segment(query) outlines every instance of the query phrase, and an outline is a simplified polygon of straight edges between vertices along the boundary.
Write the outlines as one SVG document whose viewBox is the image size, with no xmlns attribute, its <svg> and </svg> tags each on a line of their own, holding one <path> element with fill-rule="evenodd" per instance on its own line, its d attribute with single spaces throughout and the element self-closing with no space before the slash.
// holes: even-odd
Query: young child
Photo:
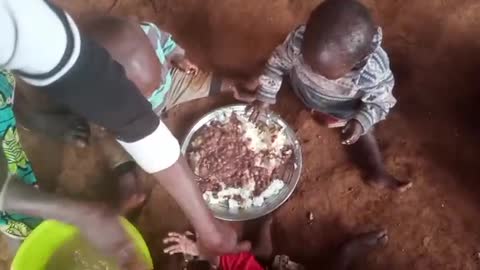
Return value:
<svg viewBox="0 0 480 270">
<path fill-rule="evenodd" d="M 366 7 L 356 0 L 326 0 L 313 11 L 306 25 L 302 25 L 289 34 L 285 42 L 276 49 L 269 60 L 263 73 L 260 77 L 256 100 L 251 107 L 252 119 L 267 111 L 268 107 L 276 102 L 276 96 L 281 86 L 284 75 L 288 75 L 295 93 L 311 111 L 313 115 L 320 119 L 330 127 L 342 127 L 342 144 L 349 145 L 361 155 L 361 163 L 368 174 L 368 184 L 403 191 L 411 187 L 411 183 L 400 181 L 388 173 L 383 163 L 377 142 L 373 134 L 373 126 L 385 118 L 397 101 L 391 93 L 394 86 L 394 78 L 389 66 L 389 60 L 385 51 L 381 48 L 382 34 L 381 28 L 376 27 L 370 14 Z"/>
<path fill-rule="evenodd" d="M 245 101 L 252 101 L 254 96 L 239 92 L 232 81 L 221 78 L 215 74 L 199 71 L 198 67 L 187 59 L 184 50 L 173 40 L 172 35 L 159 29 L 155 24 L 148 22 L 139 22 L 133 18 L 122 18 L 110 16 L 99 16 L 85 20 L 79 25 L 82 31 L 105 48 L 115 60 L 121 64 L 125 70 L 127 76 L 139 89 L 152 105 L 153 109 L 159 116 L 163 113 L 177 105 L 192 100 L 219 94 L 223 92 L 232 92 L 237 99 Z M 51 137 L 65 137 L 67 141 L 82 146 L 86 145 L 91 134 L 100 139 L 99 146 L 115 175 L 119 176 L 119 200 L 122 208 L 126 211 L 135 207 L 145 200 L 145 195 L 142 190 L 140 180 L 130 157 L 111 136 L 96 129 L 90 130 L 86 122 L 74 115 L 61 110 L 57 113 L 32 111 L 28 103 L 28 96 L 35 94 L 34 100 L 38 100 L 38 93 L 28 93 L 24 91 L 16 103 L 23 124 L 27 128 L 45 133 Z"/>
<path fill-rule="evenodd" d="M 259 234 L 251 252 L 247 252 L 236 254 L 212 257 L 202 252 L 202 250 L 193 239 L 194 235 L 189 232 L 182 234 L 171 232 L 164 240 L 164 244 L 170 245 L 164 249 L 164 252 L 171 255 L 178 254 L 183 254 L 187 264 L 187 269 L 206 269 L 235 270 L 261 270 L 265 269 L 284 270 L 300 270 L 305 269 L 303 266 L 290 260 L 288 256 L 284 255 L 273 256 L 273 247 L 271 235 L 272 218 L 269 218 L 261 225 Z M 339 252 L 331 262 L 324 263 L 331 267 L 327 269 L 342 270 L 347 270 L 358 259 L 366 256 L 370 252 L 379 247 L 385 245 L 388 241 L 387 231 L 381 230 L 358 235 L 345 243 L 340 247 Z"/>
</svg>

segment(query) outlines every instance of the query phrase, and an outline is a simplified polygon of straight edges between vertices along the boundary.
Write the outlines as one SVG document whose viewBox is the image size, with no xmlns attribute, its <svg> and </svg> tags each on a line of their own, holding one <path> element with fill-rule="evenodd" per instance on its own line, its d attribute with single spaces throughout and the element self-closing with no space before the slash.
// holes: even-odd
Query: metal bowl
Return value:
<svg viewBox="0 0 480 270">
<path fill-rule="evenodd" d="M 302 153 L 300 144 L 296 137 L 295 133 L 281 117 L 274 113 L 270 113 L 266 119 L 260 119 L 268 123 L 274 123 L 282 127 L 286 133 L 288 142 L 293 146 L 293 160 L 289 172 L 283 180 L 285 184 L 278 194 L 272 196 L 266 199 L 263 205 L 259 207 L 254 206 L 247 208 L 230 209 L 226 202 L 216 205 L 208 204 L 216 218 L 229 221 L 244 221 L 259 218 L 272 212 L 285 203 L 292 194 L 300 178 L 303 163 L 302 160 Z M 212 121 L 225 119 L 226 115 L 229 115 L 234 112 L 240 115 L 244 114 L 246 107 L 244 104 L 236 104 L 223 107 L 213 110 L 202 117 L 197 121 L 189 131 L 184 140 L 181 149 L 184 155 L 189 148 L 190 143 L 198 130 Z"/>
</svg>

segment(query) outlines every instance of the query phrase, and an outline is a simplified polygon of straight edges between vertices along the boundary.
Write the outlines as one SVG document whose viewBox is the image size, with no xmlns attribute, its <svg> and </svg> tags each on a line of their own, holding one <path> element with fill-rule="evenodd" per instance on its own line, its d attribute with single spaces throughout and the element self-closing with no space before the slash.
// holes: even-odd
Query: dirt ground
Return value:
<svg viewBox="0 0 480 270">
<path fill-rule="evenodd" d="M 350 161 L 339 141 L 337 131 L 318 126 L 286 86 L 283 90 L 281 100 L 275 109 L 296 129 L 303 146 L 305 167 L 300 184 L 291 199 L 275 213 L 274 231 L 275 249 L 320 270 L 323 260 L 334 253 L 334 248 L 351 234 L 382 227 L 389 229 L 390 241 L 386 248 L 368 257 L 357 269 L 422 269 L 480 269 L 480 186 L 477 168 L 480 164 L 476 157 L 480 144 L 475 107 L 480 95 L 477 91 L 480 81 L 476 72 L 480 65 L 480 2 L 476 0 L 432 0 L 428 1 L 406 0 L 366 0 L 384 31 L 384 45 L 390 56 L 397 84 L 395 94 L 398 98 L 398 104 L 385 122 L 379 125 L 377 133 L 388 169 L 396 176 L 414 181 L 414 188 L 403 194 L 374 190 L 362 183 L 360 173 Z M 311 9 L 320 1 L 294 0 L 259 1 L 255 0 L 158 0 L 154 2 L 146 0 L 113 1 L 109 0 L 56 0 L 78 18 L 92 12 L 132 15 L 159 23 L 166 30 L 171 31 L 196 62 L 203 68 L 231 75 L 251 75 L 257 73 L 273 48 L 297 25 L 306 19 Z M 44 187 L 68 194 L 95 197 L 96 183 L 106 176 L 94 146 L 84 150 L 76 150 L 32 134 L 23 134 L 24 143 Z M 167 230 L 181 230 L 187 228 L 187 222 L 175 204 L 160 187 L 155 187 L 149 201 L 138 218 L 139 227 L 147 240 L 158 269 L 178 269 L 178 260 L 163 257 L 161 240 Z M 178 108 L 170 113 L 166 121 L 180 138 L 197 117 L 218 105 L 232 102 L 227 98 L 198 101 Z M 307 212 L 313 212 L 315 219 L 311 225 L 307 219 Z"/>
</svg>

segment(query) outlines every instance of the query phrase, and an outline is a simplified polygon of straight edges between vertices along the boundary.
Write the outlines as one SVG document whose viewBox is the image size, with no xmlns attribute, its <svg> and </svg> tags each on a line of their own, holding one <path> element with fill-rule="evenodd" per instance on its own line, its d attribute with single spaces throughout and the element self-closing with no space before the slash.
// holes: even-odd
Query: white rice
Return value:
<svg viewBox="0 0 480 270">
<path fill-rule="evenodd" d="M 277 194 L 284 188 L 285 184 L 284 180 L 278 179 L 274 179 L 270 185 L 258 196 L 253 196 L 253 192 L 255 188 L 255 182 L 251 183 L 245 187 L 241 188 L 224 188 L 218 192 L 216 197 L 214 196 L 212 191 L 207 191 L 203 194 L 203 198 L 211 205 L 216 205 L 224 203 L 228 204 L 229 208 L 248 208 L 253 206 L 258 207 L 262 206 L 267 199 Z M 243 200 L 240 202 L 232 198 L 236 195 L 239 195 Z"/>
<path fill-rule="evenodd" d="M 214 198 L 213 191 L 207 191 L 203 194 L 203 198 L 211 205 L 216 205 L 224 203 L 227 203 L 230 209 L 247 208 L 254 206 L 259 207 L 263 205 L 266 199 L 278 194 L 285 186 L 285 182 L 280 179 L 274 179 L 267 188 L 258 196 L 252 196 L 255 189 L 255 182 L 252 181 L 244 187 L 240 188 L 226 188 L 224 184 L 221 184 L 221 189 Z M 250 140 L 249 148 L 254 152 L 258 153 L 264 150 L 269 150 L 273 152 L 273 154 L 280 156 L 282 150 L 287 143 L 287 138 L 284 130 L 273 132 L 269 130 L 261 131 L 254 123 L 250 122 L 246 116 L 237 114 L 237 118 L 241 123 L 241 127 L 245 132 L 244 138 Z M 270 170 L 277 166 L 274 158 L 269 164 L 255 164 L 258 166 L 263 166 Z M 221 122 L 228 122 L 232 114 L 224 114 L 217 119 Z M 232 198 L 237 195 L 241 197 L 241 202 Z"/>
</svg>

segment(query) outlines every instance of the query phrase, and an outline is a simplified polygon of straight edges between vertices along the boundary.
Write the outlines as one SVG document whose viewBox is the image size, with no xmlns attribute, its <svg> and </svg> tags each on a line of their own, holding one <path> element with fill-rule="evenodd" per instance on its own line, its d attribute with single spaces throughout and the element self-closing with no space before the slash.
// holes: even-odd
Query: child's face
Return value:
<svg viewBox="0 0 480 270">
<path fill-rule="evenodd" d="M 339 53 L 332 50 L 323 50 L 304 48 L 302 52 L 305 63 L 310 66 L 313 71 L 331 80 L 335 80 L 343 77 L 353 69 L 357 61 L 348 60 Z"/>
</svg>

